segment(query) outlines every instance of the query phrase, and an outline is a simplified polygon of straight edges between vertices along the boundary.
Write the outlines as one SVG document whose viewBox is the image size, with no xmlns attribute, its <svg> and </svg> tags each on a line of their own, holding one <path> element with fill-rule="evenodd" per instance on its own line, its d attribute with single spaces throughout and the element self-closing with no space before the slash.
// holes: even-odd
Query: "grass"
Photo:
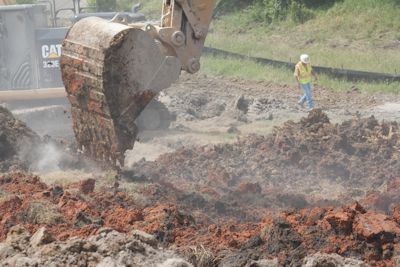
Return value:
<svg viewBox="0 0 400 267">
<path fill-rule="evenodd" d="M 246 61 L 230 59 L 224 59 L 216 57 L 203 56 L 201 60 L 202 66 L 201 72 L 208 75 L 217 76 L 223 76 L 260 81 L 273 81 L 277 83 L 287 83 L 291 81 L 293 82 L 293 77 L 292 73 L 288 70 L 283 68 L 275 68 L 268 66 L 264 66 L 250 61 Z"/>
<path fill-rule="evenodd" d="M 254 62 L 229 59 L 225 59 L 203 56 L 202 59 L 202 68 L 201 72 L 207 75 L 232 77 L 242 79 L 261 81 L 269 81 L 278 84 L 291 84 L 295 85 L 295 81 L 293 77 L 293 72 L 285 68 L 273 68 L 275 67 L 261 65 Z M 355 87 L 359 88 L 363 91 L 374 92 L 400 93 L 400 83 L 398 82 L 388 84 L 384 83 L 349 82 L 349 81 L 331 78 L 325 75 L 320 75 L 318 83 L 320 86 L 340 91 L 348 90 Z"/>
<path fill-rule="evenodd" d="M 297 62 L 299 54 L 304 53 L 310 54 L 314 65 L 387 73 L 400 74 L 400 17 L 398 13 L 400 6 L 392 0 L 343 0 L 327 10 L 316 10 L 314 19 L 300 25 L 294 24 L 290 20 L 270 25 L 254 22 L 251 9 L 241 10 L 223 16 L 213 21 L 207 38 L 206 45 L 250 56 L 262 57 L 291 62 Z M 202 72 L 214 76 L 223 76 L 262 81 L 271 81 L 278 84 L 294 84 L 291 70 L 263 66 L 249 61 L 228 60 L 203 56 L 202 61 L 203 67 Z M 319 82 L 321 86 L 335 90 L 347 90 L 355 86 L 361 90 L 373 92 L 380 91 L 395 93 L 400 93 L 400 83 L 356 83 L 335 79 L 322 75 Z M 151 19 L 159 19 L 162 7 L 162 0 L 149 0 L 144 2 L 142 12 Z"/>
<path fill-rule="evenodd" d="M 243 54 L 295 62 L 301 53 L 307 53 L 311 55 L 314 65 L 326 66 L 389 73 L 400 73 L 400 53 L 397 52 L 400 47 L 400 17 L 398 13 L 399 7 L 390 0 L 375 1 L 369 0 L 345 0 L 341 3 L 338 3 L 327 11 L 316 11 L 315 18 L 301 25 L 295 25 L 291 20 L 271 25 L 253 22 L 251 10 L 244 10 L 224 16 L 213 22 L 211 31 L 207 40 L 207 45 Z"/>
<path fill-rule="evenodd" d="M 142 9 L 139 11 L 146 15 L 147 18 L 153 20 L 159 20 L 161 16 L 162 8 L 162 1 L 160 0 L 147 0 L 142 2 Z"/>
<path fill-rule="evenodd" d="M 53 172 L 44 174 L 40 174 L 41 180 L 48 185 L 52 185 L 65 186 L 69 184 L 78 182 L 91 178 L 93 178 L 93 174 L 91 174 L 79 171 L 70 171 L 66 172 L 60 171 L 55 171 L 57 172 Z"/>
</svg>

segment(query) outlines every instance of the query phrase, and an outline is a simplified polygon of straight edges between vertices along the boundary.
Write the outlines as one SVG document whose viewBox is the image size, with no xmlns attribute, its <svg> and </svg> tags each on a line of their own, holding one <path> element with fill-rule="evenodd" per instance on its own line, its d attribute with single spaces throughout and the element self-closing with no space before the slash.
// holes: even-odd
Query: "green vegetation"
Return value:
<svg viewBox="0 0 400 267">
<path fill-rule="evenodd" d="M 16 0 L 16 4 L 33 4 L 34 2 L 34 0 Z"/>
<path fill-rule="evenodd" d="M 400 0 L 394 0 L 335 0 L 320 1 L 312 0 L 253 0 L 248 2 L 245 8 L 236 9 L 231 7 L 228 12 L 218 11 L 218 18 L 213 21 L 206 45 L 250 56 L 263 57 L 296 63 L 300 54 L 309 53 L 314 65 L 387 73 L 400 73 L 400 55 L 398 51 L 400 47 L 400 18 L 398 14 L 400 10 Z M 220 75 L 226 75 L 251 79 L 259 79 L 272 81 L 280 83 L 293 83 L 293 77 L 290 71 L 277 69 L 259 66 L 251 62 L 242 62 L 236 65 L 231 61 L 225 65 L 218 59 L 204 59 L 204 73 L 213 71 Z M 389 84 L 375 84 L 357 83 L 356 87 L 370 91 L 388 91 L 398 93 L 400 89 L 399 83 Z M 346 90 L 355 84 L 323 77 L 319 83 L 325 87 Z M 293 13 L 303 12 L 303 19 L 298 19 Z M 211 67 L 210 60 L 217 65 Z"/>
<path fill-rule="evenodd" d="M 400 47 L 400 26 L 399 5 L 393 0 L 374 1 L 370 0 L 343 0 L 343 2 L 338 2 L 329 8 L 317 8 L 313 10 L 315 18 L 304 23 L 298 23 L 289 18 L 283 21 L 277 21 L 269 23 L 260 21 L 253 11 L 255 6 L 251 6 L 244 10 L 227 14 L 214 21 L 212 28 L 212 33 L 208 35 L 207 45 L 247 55 L 264 57 L 287 61 L 297 61 L 298 55 L 305 52 L 310 54 L 314 65 L 390 73 L 400 72 L 400 53 L 397 52 Z"/>
<path fill-rule="evenodd" d="M 160 19 L 162 8 L 162 1 L 158 0 L 147 0 L 142 2 L 142 9 L 139 11 L 145 14 L 149 19 L 156 19 L 156 20 Z"/>
<path fill-rule="evenodd" d="M 131 0 L 87 0 L 88 5 L 91 7 L 95 7 L 95 11 L 107 12 L 116 11 L 130 11 L 133 5 Z"/>
<path fill-rule="evenodd" d="M 219 0 L 216 10 L 216 17 L 213 21 L 205 45 L 246 55 L 292 62 L 297 62 L 300 54 L 305 53 L 310 54 L 313 65 L 369 71 L 395 74 L 400 74 L 400 15 L 400 0 L 264 0 Z M 202 72 L 212 75 L 218 75 L 258 80 L 264 80 L 288 84 L 294 83 L 291 70 L 262 66 L 252 62 L 244 62 L 206 57 L 202 59 L 203 65 Z M 358 88 L 370 91 L 385 91 L 398 93 L 400 89 L 400 83 L 387 84 L 383 83 L 379 84 L 356 83 Z M 151 19 L 159 19 L 161 8 L 161 0 L 148 0 L 143 5 L 142 12 Z M 348 90 L 354 83 L 337 80 L 322 76 L 319 84 L 328 88 Z"/>
<path fill-rule="evenodd" d="M 278 84 L 283 84 L 292 85 L 294 89 L 297 86 L 294 79 L 292 71 L 285 68 L 277 68 L 270 66 L 265 66 L 249 61 L 244 61 L 232 59 L 224 59 L 206 56 L 203 56 L 201 61 L 202 65 L 201 73 L 212 76 L 235 77 L 233 78 L 272 82 Z M 356 83 L 337 79 L 333 79 L 325 75 L 319 75 L 318 85 L 325 88 L 329 88 L 333 90 L 351 90 L 355 86 L 363 91 L 374 92 L 400 93 L 400 83 L 398 82 L 388 84 L 386 83 L 374 83 L 358 82 Z"/>
</svg>

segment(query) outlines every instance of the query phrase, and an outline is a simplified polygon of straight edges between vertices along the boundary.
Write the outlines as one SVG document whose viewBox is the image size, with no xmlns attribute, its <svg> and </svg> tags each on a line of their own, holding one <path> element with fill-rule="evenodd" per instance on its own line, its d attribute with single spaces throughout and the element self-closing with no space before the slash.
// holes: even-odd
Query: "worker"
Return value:
<svg viewBox="0 0 400 267">
<path fill-rule="evenodd" d="M 294 75 L 298 83 L 300 89 L 304 90 L 304 95 L 302 96 L 298 102 L 298 103 L 302 108 L 306 100 L 310 110 L 314 109 L 314 102 L 312 98 L 312 87 L 311 89 L 312 76 L 314 76 L 315 80 L 319 80 L 316 74 L 313 70 L 310 61 L 310 57 L 306 54 L 302 54 L 300 57 L 300 61 L 296 64 L 295 68 Z"/>
</svg>

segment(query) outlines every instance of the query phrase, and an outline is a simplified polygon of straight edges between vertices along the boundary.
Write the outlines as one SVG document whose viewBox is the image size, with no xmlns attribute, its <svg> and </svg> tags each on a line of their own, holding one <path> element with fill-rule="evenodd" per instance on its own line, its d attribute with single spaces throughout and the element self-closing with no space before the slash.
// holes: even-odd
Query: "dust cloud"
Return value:
<svg viewBox="0 0 400 267">
<path fill-rule="evenodd" d="M 60 164 L 62 160 L 63 156 L 63 152 L 53 144 L 52 143 L 48 143 L 38 148 L 36 152 L 38 161 L 33 164 L 33 169 L 41 173 L 52 172 L 61 170 L 60 169 Z"/>
</svg>

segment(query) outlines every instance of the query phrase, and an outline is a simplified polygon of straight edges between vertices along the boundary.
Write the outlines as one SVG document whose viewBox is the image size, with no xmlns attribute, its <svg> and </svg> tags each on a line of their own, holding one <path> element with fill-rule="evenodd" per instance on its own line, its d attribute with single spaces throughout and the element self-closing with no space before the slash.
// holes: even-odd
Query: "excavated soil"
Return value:
<svg viewBox="0 0 400 267">
<path fill-rule="evenodd" d="M 176 117 L 170 128 L 162 132 L 142 132 L 134 150 L 127 154 L 129 167 L 120 172 L 100 172 L 85 160 L 69 140 L 40 137 L 4 108 L 0 109 L 0 266 L 246 266 L 400 266 L 400 153 L 398 96 L 364 93 L 355 86 L 343 92 L 333 92 L 315 85 L 314 96 L 319 109 L 309 112 L 295 104 L 300 94 L 294 86 L 278 86 L 268 83 L 224 79 L 201 76 L 181 77 L 180 82 L 167 89 L 160 99 Z M 47 177 L 47 171 L 60 171 L 64 180 Z"/>
<path fill-rule="evenodd" d="M 151 234 L 154 240 L 153 247 L 169 247 L 195 266 L 397 266 L 400 262 L 400 200 L 399 125 L 395 122 L 379 122 L 374 117 L 353 119 L 340 123 L 331 123 L 327 115 L 317 108 L 298 122 L 288 121 L 265 136 L 253 135 L 241 138 L 234 143 L 187 147 L 161 156 L 155 161 L 139 161 L 113 179 L 105 177 L 106 182 L 91 179 L 65 186 L 44 184 L 39 177 L 22 172 L 3 173 L 0 177 L 0 240 L 0 257 L 9 261 L 21 259 L 48 262 L 53 260 L 46 256 L 37 257 L 31 251 L 35 241 L 9 246 L 16 232 L 28 240 L 44 226 L 52 238 L 44 242 L 54 246 L 66 246 L 78 238 L 89 245 L 79 247 L 65 254 L 82 260 L 73 263 L 79 266 L 91 266 L 106 261 L 122 262 L 120 255 L 126 253 L 136 258 L 141 256 L 135 252 L 144 248 L 129 249 L 132 230 L 141 230 Z M 117 230 L 124 240 L 112 256 L 105 254 L 98 248 L 106 241 L 95 243 L 105 228 Z M 172 254 L 167 254 L 163 259 L 144 266 L 158 266 Z M 61 265 L 69 264 L 70 257 L 66 256 L 58 261 Z M 12 229 L 16 225 L 28 231 Z M 46 252 L 48 247 L 38 246 Z M 178 266 L 190 266 L 187 262 Z"/>
<path fill-rule="evenodd" d="M 5 172 L 13 166 L 17 169 L 25 169 L 28 167 L 23 165 L 23 161 L 28 162 L 32 161 L 32 152 L 37 146 L 40 141 L 40 137 L 22 122 L 14 118 L 10 111 L 0 106 L 0 172 Z"/>
<path fill-rule="evenodd" d="M 133 165 L 131 171 L 134 175 L 126 175 L 128 180 L 142 179 L 167 185 L 163 189 L 171 187 L 186 194 L 178 198 L 178 202 L 187 202 L 195 208 L 203 208 L 212 213 L 223 215 L 233 214 L 238 219 L 248 220 L 261 215 L 252 211 L 247 207 L 264 208 L 300 208 L 325 205 L 338 205 L 363 198 L 372 190 L 385 190 L 395 183 L 400 174 L 399 149 L 399 125 L 395 122 L 386 122 L 380 123 L 373 117 L 349 120 L 339 124 L 330 123 L 328 117 L 319 108 L 298 122 L 288 121 L 283 126 L 275 128 L 272 134 L 265 136 L 252 135 L 231 144 L 210 145 L 179 149 L 175 152 L 163 155 L 153 162 L 139 162 Z M 389 211 L 392 203 L 398 202 L 400 198 L 394 198 L 378 208 L 383 212 Z M 243 212 L 239 213 L 234 208 L 231 213 L 231 206 L 244 206 Z M 218 202 L 213 207 L 208 206 L 211 200 Z M 157 196 L 162 198 L 164 194 Z"/>
</svg>

